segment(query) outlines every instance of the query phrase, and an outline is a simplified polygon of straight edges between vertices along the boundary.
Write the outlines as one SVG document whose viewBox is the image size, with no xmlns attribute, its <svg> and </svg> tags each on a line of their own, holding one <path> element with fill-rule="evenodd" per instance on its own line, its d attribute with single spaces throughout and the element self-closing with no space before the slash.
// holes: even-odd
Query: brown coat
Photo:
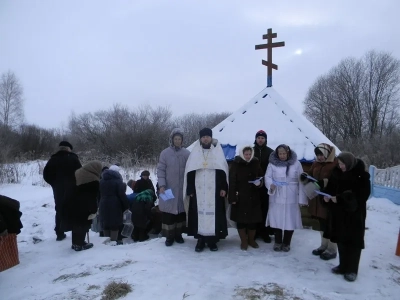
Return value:
<svg viewBox="0 0 400 300">
<path fill-rule="evenodd" d="M 311 176 L 318 180 L 324 180 L 324 187 L 320 187 L 322 188 L 326 187 L 328 180 L 331 175 L 333 170 L 338 167 L 338 162 L 336 157 L 335 159 L 335 149 L 332 146 L 333 150 L 328 157 L 324 163 L 315 161 L 312 165 L 310 169 L 307 173 Z M 309 207 L 308 209 L 310 214 L 314 217 L 323 219 L 327 219 L 327 206 L 324 202 L 321 196 L 317 196 L 309 201 Z"/>
</svg>

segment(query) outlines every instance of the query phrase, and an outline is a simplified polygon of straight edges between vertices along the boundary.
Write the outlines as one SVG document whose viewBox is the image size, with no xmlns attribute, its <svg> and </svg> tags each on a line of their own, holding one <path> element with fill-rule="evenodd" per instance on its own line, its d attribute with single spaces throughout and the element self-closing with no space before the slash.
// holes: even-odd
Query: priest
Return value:
<svg viewBox="0 0 400 300">
<path fill-rule="evenodd" d="M 212 130 L 209 128 L 203 128 L 200 132 L 200 143 L 196 144 L 190 154 L 185 168 L 184 191 L 186 196 L 185 201 L 185 207 L 187 218 L 187 224 L 188 236 L 194 236 L 198 241 L 195 248 L 196 253 L 204 250 L 206 243 L 211 251 L 218 251 L 217 243 L 220 239 L 224 239 L 228 235 L 226 213 L 226 196 L 228 189 L 228 166 L 221 146 L 216 139 L 212 139 Z"/>
</svg>

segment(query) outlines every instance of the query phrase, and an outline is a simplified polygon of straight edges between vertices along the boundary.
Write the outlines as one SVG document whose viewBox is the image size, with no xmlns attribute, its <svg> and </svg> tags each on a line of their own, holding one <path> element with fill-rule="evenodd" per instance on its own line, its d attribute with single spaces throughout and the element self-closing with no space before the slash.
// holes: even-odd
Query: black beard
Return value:
<svg viewBox="0 0 400 300">
<path fill-rule="evenodd" d="M 202 148 L 205 149 L 210 149 L 211 147 L 211 141 L 209 144 L 201 143 Z"/>
</svg>

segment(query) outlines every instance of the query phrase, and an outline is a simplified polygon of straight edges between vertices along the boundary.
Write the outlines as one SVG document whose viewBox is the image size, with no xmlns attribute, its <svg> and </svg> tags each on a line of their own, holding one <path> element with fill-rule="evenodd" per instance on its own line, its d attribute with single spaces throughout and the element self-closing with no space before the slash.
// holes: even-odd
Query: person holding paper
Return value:
<svg viewBox="0 0 400 300">
<path fill-rule="evenodd" d="M 188 150 L 183 147 L 183 131 L 178 128 L 174 128 L 171 133 L 169 139 L 170 146 L 162 151 L 160 155 L 157 167 L 157 172 L 159 191 L 159 195 L 163 195 L 167 189 L 171 189 L 175 198 L 164 200 L 159 196 L 159 208 L 162 213 L 162 235 L 166 238 L 165 245 L 168 247 L 173 245 L 174 241 L 178 243 L 185 243 L 182 237 L 182 233 L 186 224 L 186 217 L 183 200 L 183 190 L 185 166 L 190 153 Z"/>
<path fill-rule="evenodd" d="M 364 241 L 366 212 L 366 203 L 370 195 L 371 190 L 369 176 L 364 163 L 361 159 L 356 158 L 352 153 L 347 152 L 343 152 L 338 155 L 338 161 L 339 167 L 333 171 L 326 188 L 324 191 L 333 197 L 324 197 L 325 202 L 329 204 L 328 226 L 324 236 L 332 241 L 337 243 L 339 255 L 339 265 L 332 269 L 333 274 L 343 274 L 346 281 L 355 281 L 357 277 L 360 258 L 362 249 L 365 247 Z"/>
<path fill-rule="evenodd" d="M 265 227 L 267 214 L 268 214 L 269 202 L 269 196 L 267 188 L 263 185 L 260 189 L 260 196 L 262 216 L 262 221 L 257 225 L 256 236 L 262 238 L 265 243 L 271 243 L 270 235 L 273 235 L 274 231 L 271 227 Z M 269 163 L 269 157 L 274 150 L 267 146 L 267 134 L 264 130 L 260 130 L 255 134 L 254 151 L 254 157 L 258 158 L 264 175 L 266 171 Z"/>
<path fill-rule="evenodd" d="M 310 169 L 307 173 L 302 173 L 300 177 L 306 191 L 309 189 L 311 190 L 308 210 L 312 217 L 318 221 L 312 228 L 312 229 L 320 232 L 321 240 L 320 246 L 312 251 L 312 254 L 320 257 L 321 259 L 328 260 L 336 258 L 337 254 L 337 245 L 329 240 L 323 237 L 326 230 L 327 224 L 326 220 L 328 212 L 328 205 L 323 200 L 323 196 L 314 194 L 314 190 L 317 189 L 323 190 L 326 186 L 333 170 L 338 166 L 337 158 L 335 156 L 335 147 L 325 143 L 320 143 L 314 150 L 316 158 Z M 309 179 L 310 176 L 315 179 Z"/>
<path fill-rule="evenodd" d="M 255 237 L 257 225 L 262 219 L 262 215 L 260 197 L 260 191 L 263 186 L 263 173 L 258 159 L 254 157 L 254 149 L 250 146 L 246 146 L 239 151 L 239 155 L 235 157 L 229 172 L 229 189 L 228 200 L 232 205 L 230 218 L 237 223 L 237 228 L 241 242 L 241 250 L 247 250 L 249 244 L 252 248 L 259 248 L 258 244 L 255 241 Z"/>
<path fill-rule="evenodd" d="M 184 190 L 187 196 L 185 199 L 185 209 L 187 213 L 188 236 L 193 236 L 198 240 L 195 249 L 196 252 L 202 252 L 206 243 L 211 251 L 218 251 L 217 243 L 220 239 L 224 239 L 228 235 L 227 224 L 225 199 L 228 189 L 228 165 L 221 146 L 216 139 L 212 139 L 212 130 L 209 128 L 204 128 L 199 132 L 200 138 L 200 143 L 196 143 L 189 157 L 186 165 L 185 174 Z"/>
<path fill-rule="evenodd" d="M 301 165 L 297 158 L 297 154 L 285 144 L 280 144 L 270 156 L 269 163 L 265 176 L 265 180 L 270 196 L 270 204 L 266 222 L 266 226 L 270 226 L 275 229 L 275 238 L 274 251 L 282 251 L 286 252 L 290 251 L 291 240 L 295 229 L 302 228 L 302 224 L 299 204 L 308 204 L 307 198 L 303 190 L 303 186 L 300 182 L 300 174 L 304 172 Z M 280 183 L 278 186 L 276 183 Z"/>
</svg>

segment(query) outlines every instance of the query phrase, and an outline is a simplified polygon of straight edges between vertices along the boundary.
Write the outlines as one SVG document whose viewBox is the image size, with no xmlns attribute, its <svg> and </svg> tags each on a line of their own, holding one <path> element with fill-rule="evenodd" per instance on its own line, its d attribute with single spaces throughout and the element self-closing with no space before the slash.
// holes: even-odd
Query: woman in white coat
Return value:
<svg viewBox="0 0 400 300">
<path fill-rule="evenodd" d="M 268 167 L 265 176 L 265 182 L 270 195 L 269 202 L 269 209 L 265 225 L 275 229 L 275 243 L 273 249 L 276 251 L 282 251 L 286 252 L 290 251 L 290 244 L 294 230 L 302 227 L 301 215 L 299 205 L 302 204 L 308 204 L 307 198 L 303 190 L 303 186 L 300 182 L 300 176 L 303 172 L 302 166 L 298 160 L 296 153 L 288 146 L 283 144 L 278 146 L 274 152 L 270 155 Z"/>
</svg>

